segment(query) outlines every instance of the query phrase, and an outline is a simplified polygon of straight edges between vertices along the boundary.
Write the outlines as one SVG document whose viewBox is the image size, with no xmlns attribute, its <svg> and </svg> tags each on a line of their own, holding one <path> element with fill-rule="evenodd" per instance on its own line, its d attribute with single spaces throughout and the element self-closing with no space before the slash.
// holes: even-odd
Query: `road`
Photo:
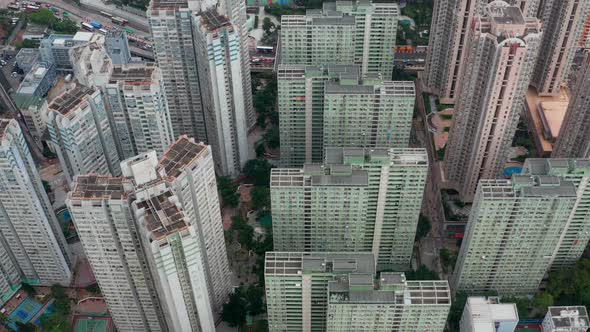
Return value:
<svg viewBox="0 0 590 332">
<path fill-rule="evenodd" d="M 439 168 L 437 164 L 435 151 L 432 140 L 427 131 L 428 126 L 424 102 L 422 95 L 422 84 L 418 78 L 416 85 L 417 106 L 424 123 L 425 131 L 417 131 L 417 135 L 420 136 L 428 152 L 429 164 L 429 173 L 426 184 L 423 205 L 423 213 L 430 219 L 432 228 L 427 238 L 423 239 L 420 243 L 421 263 L 440 274 L 442 271 L 439 254 L 441 248 L 443 248 L 443 224 L 441 200 L 440 192 L 439 188 L 440 178 Z"/>
<path fill-rule="evenodd" d="M 143 35 L 149 35 L 149 28 L 147 18 L 138 16 L 124 11 L 113 6 L 105 5 L 99 0 L 95 0 L 91 1 L 87 0 L 82 0 L 80 6 L 77 5 L 70 1 L 58 0 L 36 0 L 37 2 L 46 3 L 68 13 L 72 14 L 82 20 L 95 20 L 111 26 L 117 26 L 106 17 L 100 14 L 99 11 L 104 11 L 114 15 L 128 20 L 128 26 L 136 30 L 140 37 Z"/>
</svg>

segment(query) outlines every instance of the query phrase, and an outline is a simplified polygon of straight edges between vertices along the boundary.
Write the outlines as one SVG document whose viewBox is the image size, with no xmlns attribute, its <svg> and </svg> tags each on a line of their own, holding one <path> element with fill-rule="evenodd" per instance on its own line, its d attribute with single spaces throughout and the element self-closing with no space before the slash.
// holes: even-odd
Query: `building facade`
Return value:
<svg viewBox="0 0 590 332">
<path fill-rule="evenodd" d="M 588 110 L 590 107 L 590 56 L 585 61 L 572 87 L 572 94 L 565 117 L 561 126 L 557 141 L 553 148 L 552 157 L 561 158 L 590 158 L 590 113 Z"/>
<path fill-rule="evenodd" d="M 169 111 L 164 94 L 160 69 L 150 64 L 139 63 L 122 66 L 115 66 L 107 83 L 103 88 L 105 99 L 117 145 L 117 150 L 122 160 L 153 150 L 161 157 L 175 140 Z"/>
<path fill-rule="evenodd" d="M 481 180 L 478 189 L 466 228 L 465 235 L 452 278 L 453 291 L 477 292 L 496 291 L 501 295 L 531 295 L 536 293 L 543 277 L 550 267 L 553 253 L 558 246 L 562 231 L 565 227 L 577 197 L 574 183 L 552 176 L 513 175 L 512 181 L 504 180 Z"/>
<path fill-rule="evenodd" d="M 156 293 L 155 281 L 148 268 L 146 256 L 142 251 L 137 239 L 141 236 L 134 219 L 134 212 L 131 207 L 134 186 L 130 179 L 100 175 L 77 175 L 72 190 L 68 195 L 66 202 L 87 258 L 90 264 L 114 322 L 118 330 L 124 332 L 147 331 L 167 331 L 164 311 Z"/>
<path fill-rule="evenodd" d="M 363 73 L 380 73 L 387 78 L 391 77 L 393 66 L 393 61 L 398 18 L 400 14 L 398 4 L 392 3 L 376 3 L 360 1 L 349 1 L 345 2 L 327 2 L 323 4 L 322 10 L 308 10 L 305 15 L 285 15 L 281 17 L 281 64 L 323 65 L 328 64 L 354 64 L 359 65 Z"/>
<path fill-rule="evenodd" d="M 2 270 L 0 281 L 0 288 L 2 292 L 2 302 L 8 298 L 3 296 L 12 290 L 17 289 L 21 281 L 34 285 L 50 286 L 56 283 L 66 286 L 70 284 L 72 263 L 69 250 L 60 226 L 57 220 L 52 206 L 47 196 L 20 127 L 17 121 L 2 119 L 0 123 L 0 230 L 2 234 L 2 242 L 0 250 L 0 266 Z"/>
<path fill-rule="evenodd" d="M 252 89 L 248 86 L 243 86 L 242 72 L 240 33 L 227 17 L 219 15 L 214 11 L 206 11 L 195 17 L 195 45 L 197 57 L 203 60 L 197 62 L 207 133 L 208 142 L 212 147 L 218 172 L 223 175 L 237 176 L 249 158 L 247 109 L 244 91 Z"/>
<path fill-rule="evenodd" d="M 555 96 L 559 94 L 562 87 L 567 80 L 573 60 L 577 43 L 582 31 L 588 12 L 589 5 L 588 1 L 582 0 L 568 0 L 560 1 L 550 0 L 544 2 L 538 16 L 543 21 L 543 37 L 539 52 L 545 56 L 539 57 L 535 67 L 531 84 L 536 87 L 538 94 L 542 96 L 550 95 Z"/>
<path fill-rule="evenodd" d="M 378 269 L 392 268 L 402 269 L 407 267 L 410 261 L 428 168 L 426 152 L 422 149 L 366 149 L 334 148 L 327 151 L 325 165 L 305 165 L 303 169 L 273 169 L 271 175 L 271 198 L 273 214 L 273 237 L 275 250 L 306 251 L 361 251 L 372 252 L 377 259 Z"/>
<path fill-rule="evenodd" d="M 533 176 L 556 176 L 563 180 L 572 182 L 575 186 L 577 199 L 561 234 L 558 245 L 552 255 L 551 267 L 553 271 L 574 266 L 581 257 L 590 239 L 590 159 L 540 159 L 530 158 L 525 161 L 521 174 Z"/>
<path fill-rule="evenodd" d="M 450 308 L 450 291 L 447 281 L 406 281 L 403 273 L 382 273 L 376 281 L 374 255 L 367 253 L 288 252 L 267 252 L 265 259 L 265 282 L 269 327 L 269 331 L 349 331 L 353 330 L 390 331 L 397 329 L 401 331 L 415 331 L 419 330 L 442 331 Z"/>
<path fill-rule="evenodd" d="M 460 322 L 460 332 L 513 332 L 518 323 L 519 319 L 517 307 L 514 303 L 507 304 L 501 303 L 499 297 L 468 297 Z"/>
<path fill-rule="evenodd" d="M 449 136 L 444 162 L 445 177 L 459 192 L 463 201 L 472 201 L 479 180 L 496 178 L 504 166 L 516 129 L 537 54 L 540 40 L 539 23 L 537 19 L 523 17 L 519 8 L 511 6 L 501 1 L 495 1 L 486 7 L 486 14 L 476 20 L 468 38 L 461 92 L 455 106 L 454 121 Z"/>
<path fill-rule="evenodd" d="M 120 162 L 113 133 L 109 121 L 102 94 L 99 90 L 78 85 L 53 100 L 48 109 L 47 126 L 52 142 L 57 154 L 63 171 L 69 184 L 71 184 L 75 175 L 92 173 L 103 174 L 120 175 Z"/>
<path fill-rule="evenodd" d="M 415 96 L 414 84 L 410 82 L 382 80 L 381 75 L 368 75 L 360 76 L 358 65 L 347 65 L 307 66 L 302 65 L 280 65 L 278 76 L 279 120 L 281 144 L 281 165 L 291 167 L 301 167 L 304 163 L 321 162 L 324 157 L 324 150 L 329 147 L 380 147 L 405 148 L 409 145 L 411 125 Z"/>
<path fill-rule="evenodd" d="M 129 49 L 128 40 L 125 32 L 121 30 L 109 30 L 105 37 L 105 46 L 113 65 L 124 65 L 128 64 L 131 60 L 131 54 Z"/>
<path fill-rule="evenodd" d="M 41 40 L 39 48 L 42 61 L 54 65 L 57 71 L 62 72 L 72 72 L 73 68 L 73 64 L 71 61 L 69 54 L 70 49 L 76 46 L 87 43 L 95 38 L 99 38 L 99 35 L 95 35 L 90 32 L 79 32 L 74 35 L 52 34 Z"/>
<path fill-rule="evenodd" d="M 211 147 L 194 141 L 185 136 L 181 136 L 160 159 L 158 167 L 158 172 L 162 178 L 169 182 L 179 200 L 191 226 L 195 226 L 195 230 L 199 236 L 202 253 L 202 265 L 206 267 L 206 281 L 208 285 L 209 297 L 215 313 L 221 312 L 222 305 L 226 302 L 232 290 L 231 276 L 225 243 L 222 219 L 215 175 L 213 156 Z"/>
</svg>

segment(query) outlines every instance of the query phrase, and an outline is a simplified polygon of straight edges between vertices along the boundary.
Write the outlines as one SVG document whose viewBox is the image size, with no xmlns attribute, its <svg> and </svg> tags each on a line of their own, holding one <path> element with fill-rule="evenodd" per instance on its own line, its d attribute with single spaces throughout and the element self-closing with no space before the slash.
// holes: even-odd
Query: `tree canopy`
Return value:
<svg viewBox="0 0 590 332">
<path fill-rule="evenodd" d="M 425 237 L 427 236 L 431 229 L 431 224 L 428 218 L 427 217 L 420 214 L 418 222 L 416 234 L 415 239 L 415 241 L 419 241 Z"/>
<path fill-rule="evenodd" d="M 250 192 L 251 198 L 252 209 L 254 210 L 269 209 L 271 204 L 270 195 L 270 189 L 266 187 L 261 186 L 257 186 L 252 188 Z"/>
<path fill-rule="evenodd" d="M 234 208 L 238 206 L 239 202 L 239 196 L 237 193 L 237 187 L 228 176 L 217 177 L 217 182 L 218 190 L 222 200 L 223 204 L 227 205 Z"/>
<path fill-rule="evenodd" d="M 250 182 L 256 186 L 262 186 L 269 187 L 270 183 L 270 172 L 273 167 L 267 160 L 255 159 L 247 161 L 244 167 L 243 172 Z"/>
<path fill-rule="evenodd" d="M 44 8 L 32 13 L 28 14 L 28 19 L 32 22 L 41 25 L 46 26 L 58 33 L 71 34 L 76 33 L 79 29 L 76 23 L 68 19 L 61 19 L 61 20 L 54 16 L 53 12 L 48 9 Z"/>
<path fill-rule="evenodd" d="M 244 325 L 246 321 L 246 316 L 249 314 L 254 316 L 265 312 L 264 297 L 264 289 L 261 287 L 257 287 L 253 285 L 248 286 L 242 286 L 236 290 L 233 294 L 231 294 L 228 303 L 224 304 L 221 316 L 223 321 L 227 322 L 230 327 L 240 327 Z"/>
</svg>

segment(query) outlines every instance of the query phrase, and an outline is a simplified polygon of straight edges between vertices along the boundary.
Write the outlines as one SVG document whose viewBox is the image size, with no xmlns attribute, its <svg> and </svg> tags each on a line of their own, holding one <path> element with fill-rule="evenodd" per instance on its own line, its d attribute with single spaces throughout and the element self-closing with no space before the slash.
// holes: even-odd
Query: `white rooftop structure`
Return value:
<svg viewBox="0 0 590 332">
<path fill-rule="evenodd" d="M 73 40 L 78 41 L 83 41 L 87 42 L 91 41 L 92 37 L 95 34 L 91 32 L 78 32 L 74 35 Z"/>
<path fill-rule="evenodd" d="M 501 304 L 498 297 L 468 297 L 461 320 L 460 327 L 460 332 L 513 332 L 519 320 L 516 304 L 512 303 L 506 304 Z"/>
<path fill-rule="evenodd" d="M 586 332 L 590 326 L 590 323 L 586 308 L 583 306 L 557 306 L 555 307 L 549 307 L 546 315 L 543 321 L 543 332 Z"/>
</svg>

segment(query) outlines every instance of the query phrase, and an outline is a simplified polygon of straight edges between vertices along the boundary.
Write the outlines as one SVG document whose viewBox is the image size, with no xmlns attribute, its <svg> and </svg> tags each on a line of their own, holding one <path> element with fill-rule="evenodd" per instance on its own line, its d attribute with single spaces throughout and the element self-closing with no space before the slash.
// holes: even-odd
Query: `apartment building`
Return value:
<svg viewBox="0 0 590 332">
<path fill-rule="evenodd" d="M 57 154 L 63 171 L 69 184 L 72 184 L 75 175 L 92 173 L 103 174 L 109 174 L 116 176 L 121 174 L 115 139 L 109 121 L 102 94 L 99 90 L 78 85 L 54 99 L 49 106 L 47 118 L 47 127 L 51 138 L 51 142 Z"/>
<path fill-rule="evenodd" d="M 265 259 L 265 281 L 269 326 L 269 331 L 348 331 L 355 330 L 388 331 L 399 329 L 405 331 L 425 330 L 432 331 L 442 331 L 450 308 L 450 290 L 446 281 L 406 281 L 404 273 L 382 273 L 376 276 L 374 256 L 369 253 L 321 252 L 267 252 Z"/>
<path fill-rule="evenodd" d="M 280 65 L 278 76 L 279 122 L 281 141 L 281 165 L 291 167 L 301 167 L 304 163 L 321 162 L 324 157 L 324 149 L 331 147 L 354 147 L 361 148 L 378 147 L 405 148 L 409 145 L 411 125 L 415 98 L 415 88 L 412 82 L 384 80 L 379 74 L 360 75 L 359 66 L 353 65 L 335 65 L 317 66 L 295 65 Z"/>
<path fill-rule="evenodd" d="M 126 159 L 142 153 L 154 150 L 161 157 L 175 140 L 168 105 L 166 101 L 160 69 L 152 64 L 140 63 L 134 63 L 129 65 L 115 66 L 106 84 L 102 87 L 104 94 L 117 144 L 117 150 L 122 159 Z"/>
<path fill-rule="evenodd" d="M 513 332 L 517 325 L 519 320 L 518 311 L 515 303 L 500 303 L 499 297 L 468 297 L 461 317 L 460 326 L 460 332 Z"/>
<path fill-rule="evenodd" d="M 328 64 L 358 64 L 363 73 L 381 73 L 388 79 L 392 73 L 396 31 L 400 13 L 398 3 L 379 3 L 367 1 L 338 1 L 336 2 L 325 2 L 322 9 L 308 10 L 305 15 L 282 15 L 281 20 L 281 64 L 323 65 Z"/>
<path fill-rule="evenodd" d="M 568 79 L 569 74 L 572 64 L 577 44 L 587 17 L 589 5 L 588 1 L 582 0 L 549 0 L 544 2 L 539 12 L 539 17 L 543 23 L 543 37 L 539 52 L 544 55 L 538 58 L 533 74 L 531 84 L 537 89 L 537 93 L 541 96 L 555 96 L 559 94 L 562 87 Z"/>
<path fill-rule="evenodd" d="M 539 20 L 532 18 L 525 18 L 518 7 L 511 6 L 501 1 L 495 1 L 486 6 L 486 14 L 475 21 L 474 28 L 470 30 L 466 61 L 464 66 L 465 74 L 463 78 L 460 96 L 455 106 L 454 122 L 450 132 L 444 162 L 444 169 L 446 180 L 459 191 L 462 201 L 472 201 L 479 179 L 493 179 L 499 176 L 504 165 L 514 136 L 538 51 L 540 40 Z"/>
<path fill-rule="evenodd" d="M 557 141 L 553 148 L 552 157 L 561 158 L 590 158 L 590 112 L 587 111 L 590 106 L 590 57 L 585 60 L 583 65 L 580 69 L 575 81 L 572 85 L 572 92 L 566 113 L 561 126 Z"/>
<path fill-rule="evenodd" d="M 232 24 L 228 18 L 219 14 L 215 11 L 205 11 L 195 17 L 195 46 L 197 57 L 204 61 L 197 61 L 207 133 L 208 142 L 211 146 L 214 154 L 214 159 L 218 172 L 223 175 L 238 176 L 249 157 L 249 150 L 247 136 L 248 128 L 246 100 L 244 94 L 244 90 L 251 90 L 250 86 L 243 86 L 242 71 L 242 57 L 235 55 L 241 52 L 240 36 L 236 26 Z"/>
<path fill-rule="evenodd" d="M 454 291 L 483 292 L 496 291 L 501 295 L 531 295 L 535 294 L 542 279 L 551 266 L 552 256 L 560 241 L 561 234 L 566 225 L 577 198 L 576 188 L 573 183 L 554 176 L 513 175 L 512 180 L 481 180 L 478 189 L 466 228 L 465 234 L 451 282 Z"/>
<path fill-rule="evenodd" d="M 358 251 L 372 252 L 377 259 L 378 269 L 404 269 L 409 266 L 428 168 L 426 151 L 422 149 L 366 149 L 334 148 L 326 151 L 326 162 L 322 165 L 305 165 L 303 169 L 273 169 L 271 175 L 271 198 L 273 214 L 273 237 L 275 250 L 290 251 Z"/>
<path fill-rule="evenodd" d="M 577 198 L 563 230 L 562 230 L 558 245 L 552 255 L 551 266 L 552 270 L 558 270 L 569 267 L 574 266 L 581 257 L 590 239 L 590 231 L 588 226 L 590 222 L 590 159 L 556 159 L 558 158 L 544 159 L 530 158 L 525 161 L 521 174 L 531 176 L 555 176 L 560 178 L 565 181 L 569 181 L 574 184 Z"/>
<path fill-rule="evenodd" d="M 56 283 L 66 286 L 70 284 L 72 259 L 60 226 L 50 203 L 20 127 L 16 120 L 0 119 L 0 230 L 2 234 L 2 243 L 0 247 L 0 290 L 2 296 L 0 302 L 10 298 L 11 293 L 19 288 L 21 281 L 34 285 L 50 286 Z"/>
</svg>

